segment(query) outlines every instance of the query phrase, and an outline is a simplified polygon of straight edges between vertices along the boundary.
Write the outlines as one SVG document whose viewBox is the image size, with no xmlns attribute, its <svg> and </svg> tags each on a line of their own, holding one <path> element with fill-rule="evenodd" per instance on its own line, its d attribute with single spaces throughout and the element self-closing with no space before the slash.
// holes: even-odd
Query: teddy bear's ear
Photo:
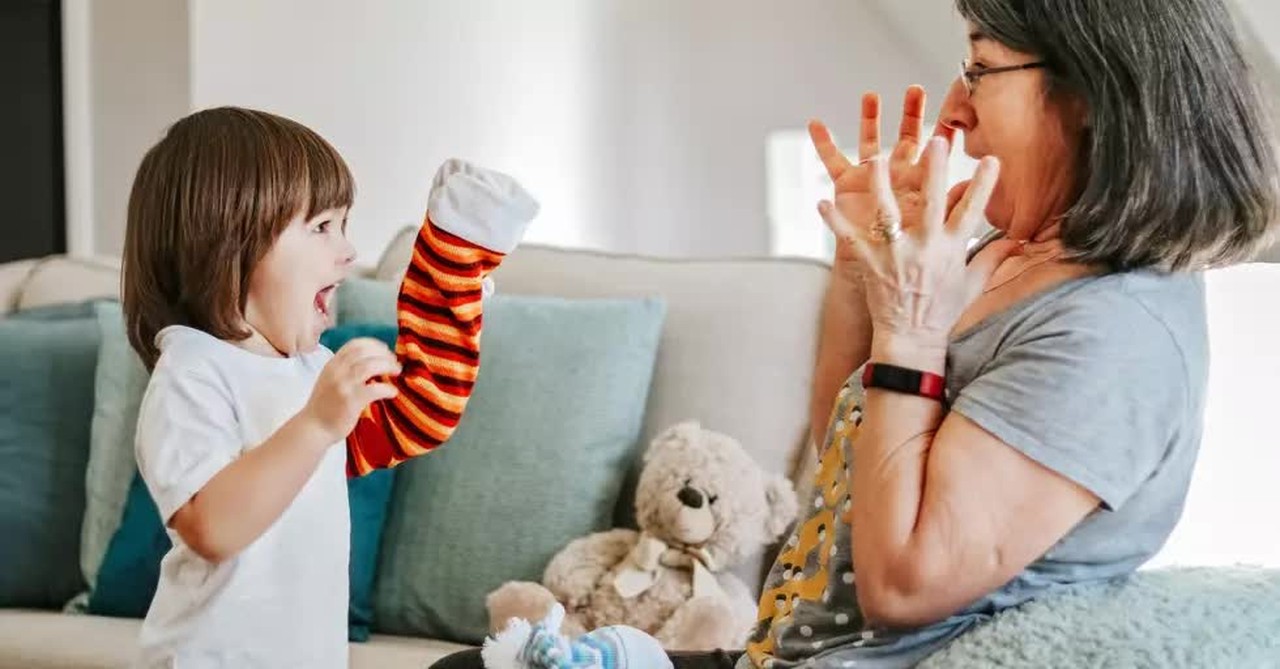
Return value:
<svg viewBox="0 0 1280 669">
<path fill-rule="evenodd" d="M 684 445 L 695 439 L 702 429 L 700 423 L 694 420 L 686 420 L 669 427 L 654 438 L 644 456 L 644 462 L 649 462 L 659 452 L 668 447 Z"/>
<path fill-rule="evenodd" d="M 788 528 L 796 517 L 798 502 L 791 482 L 783 477 L 777 476 L 771 478 L 766 486 L 766 498 L 769 508 L 769 513 L 766 522 L 766 528 L 771 540 L 780 537 Z"/>
</svg>

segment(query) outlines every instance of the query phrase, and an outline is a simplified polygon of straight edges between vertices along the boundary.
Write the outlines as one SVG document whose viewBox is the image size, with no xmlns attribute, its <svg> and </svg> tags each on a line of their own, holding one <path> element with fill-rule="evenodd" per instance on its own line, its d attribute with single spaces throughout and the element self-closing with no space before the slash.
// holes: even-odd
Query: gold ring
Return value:
<svg viewBox="0 0 1280 669">
<path fill-rule="evenodd" d="M 903 231 L 901 223 L 895 218 L 881 211 L 877 216 L 876 220 L 871 227 L 871 232 L 881 240 L 886 243 L 892 243 L 901 237 Z"/>
</svg>

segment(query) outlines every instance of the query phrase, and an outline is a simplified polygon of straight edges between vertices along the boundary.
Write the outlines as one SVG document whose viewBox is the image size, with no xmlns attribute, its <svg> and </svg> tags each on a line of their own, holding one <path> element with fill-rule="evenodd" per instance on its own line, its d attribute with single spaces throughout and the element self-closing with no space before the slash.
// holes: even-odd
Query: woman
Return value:
<svg viewBox="0 0 1280 669">
<path fill-rule="evenodd" d="M 910 667 L 995 614 L 1060 587 L 1130 574 L 1159 550 L 1181 513 L 1200 439 L 1207 364 L 1202 269 L 1243 259 L 1257 248 L 1276 219 L 1280 187 L 1275 149 L 1223 0 L 957 0 L 970 33 L 968 58 L 944 100 L 939 135 L 921 148 L 924 92 L 908 90 L 897 146 L 882 156 L 877 96 L 864 97 L 858 163 L 844 158 L 819 122 L 809 127 L 815 146 L 835 183 L 835 198 L 819 210 L 840 241 L 825 302 L 812 405 L 814 426 L 824 426 L 815 499 L 776 562 L 760 600 L 759 624 L 744 653 L 678 657 L 679 667 L 762 667 Z M 981 160 L 974 179 L 946 193 L 944 173 L 950 139 L 963 132 L 966 152 Z M 984 215 L 999 233 L 968 255 L 968 243 Z"/>
</svg>

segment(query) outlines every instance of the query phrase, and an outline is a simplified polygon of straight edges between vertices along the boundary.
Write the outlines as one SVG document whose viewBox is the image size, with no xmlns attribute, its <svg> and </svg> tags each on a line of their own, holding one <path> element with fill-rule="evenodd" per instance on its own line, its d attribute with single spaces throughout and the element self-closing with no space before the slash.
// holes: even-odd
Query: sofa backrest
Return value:
<svg viewBox="0 0 1280 669">
<path fill-rule="evenodd" d="M 46 258 L 0 264 L 0 315 L 17 310 L 104 297 L 117 297 L 119 293 L 119 261 L 107 258 L 72 258 L 64 256 L 51 256 Z"/>
</svg>

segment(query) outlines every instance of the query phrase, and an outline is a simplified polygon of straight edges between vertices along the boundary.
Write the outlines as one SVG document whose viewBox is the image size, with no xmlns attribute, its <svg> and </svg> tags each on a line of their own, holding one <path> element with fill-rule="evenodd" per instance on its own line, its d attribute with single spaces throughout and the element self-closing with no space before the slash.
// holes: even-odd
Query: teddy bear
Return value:
<svg viewBox="0 0 1280 669">
<path fill-rule="evenodd" d="M 645 454 L 635 496 L 636 519 L 639 530 L 613 529 L 573 540 L 550 560 L 541 583 L 508 582 L 489 594 L 486 601 L 492 631 L 502 630 L 513 619 L 542 620 L 560 604 L 565 610 L 562 631 L 571 637 L 605 626 L 627 625 L 654 636 L 665 650 L 693 651 L 743 647 L 756 621 L 756 603 L 744 583 L 727 570 L 778 539 L 789 527 L 797 513 L 796 495 L 788 478 L 763 471 L 735 438 L 704 428 L 694 420 L 672 426 L 654 438 Z"/>
</svg>

